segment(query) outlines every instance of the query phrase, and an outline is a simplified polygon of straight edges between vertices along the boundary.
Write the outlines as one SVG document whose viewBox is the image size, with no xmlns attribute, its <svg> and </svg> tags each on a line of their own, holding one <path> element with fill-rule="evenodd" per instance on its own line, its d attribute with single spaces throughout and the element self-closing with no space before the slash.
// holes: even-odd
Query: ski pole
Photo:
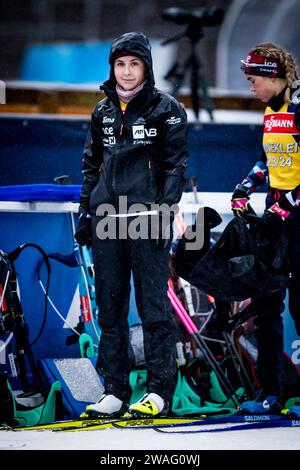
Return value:
<svg viewBox="0 0 300 470">
<path fill-rule="evenodd" d="M 80 247 L 74 237 L 75 229 L 74 214 L 70 212 L 73 239 L 74 239 L 74 251 L 76 251 L 77 255 L 78 264 L 80 268 L 81 274 L 79 281 L 80 302 L 82 310 L 84 322 L 89 334 L 99 342 L 100 338 L 100 329 L 99 325 L 95 323 L 95 319 L 98 319 L 98 308 L 96 302 L 94 279 L 94 270 L 90 258 L 88 249 L 86 246 Z M 89 327 L 91 323 L 92 328 Z"/>
<path fill-rule="evenodd" d="M 201 337 L 196 334 L 190 324 L 187 318 L 184 314 L 181 308 L 174 297 L 170 290 L 170 295 L 168 294 L 175 312 L 183 323 L 189 333 L 203 352 L 209 364 L 215 372 L 227 393 L 229 398 L 233 393 L 235 396 L 235 392 L 232 387 L 227 385 L 227 379 L 220 366 L 216 363 L 215 359 Z M 230 390 L 231 387 L 232 393 Z"/>
<path fill-rule="evenodd" d="M 101 331 L 97 320 L 97 325 L 94 319 L 98 320 L 98 308 L 96 300 L 94 281 L 94 272 L 90 258 L 88 249 L 86 246 L 82 247 L 78 244 L 74 236 L 76 231 L 74 216 L 72 210 L 69 212 L 71 224 L 71 230 L 73 241 L 73 252 L 68 256 L 63 256 L 59 254 L 49 255 L 49 256 L 69 266 L 76 267 L 77 265 L 80 271 L 79 280 L 79 293 L 81 310 L 85 331 L 92 337 L 94 344 L 94 348 L 98 348 Z M 58 184 L 63 185 L 67 185 L 71 183 L 70 175 L 61 175 L 53 179 Z"/>
<path fill-rule="evenodd" d="M 225 332 L 223 332 L 223 336 L 225 340 L 227 347 L 228 350 L 231 357 L 238 376 L 240 380 L 241 384 L 244 388 L 246 391 L 247 389 L 247 384 L 253 394 L 255 393 L 255 390 L 253 385 L 247 372 L 241 359 L 229 334 Z"/>
</svg>

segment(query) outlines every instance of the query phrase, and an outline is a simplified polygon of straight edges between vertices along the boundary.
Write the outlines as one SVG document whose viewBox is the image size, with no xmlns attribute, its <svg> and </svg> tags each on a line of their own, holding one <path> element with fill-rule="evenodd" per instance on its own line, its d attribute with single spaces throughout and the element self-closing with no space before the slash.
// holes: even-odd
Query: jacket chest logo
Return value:
<svg viewBox="0 0 300 470">
<path fill-rule="evenodd" d="M 102 127 L 102 130 L 105 137 L 103 137 L 102 141 L 104 146 L 111 146 L 116 144 L 116 137 L 112 134 L 114 134 L 114 128 L 111 126 L 107 127 Z"/>
<path fill-rule="evenodd" d="M 133 135 L 133 139 L 144 139 L 150 137 L 155 137 L 157 134 L 157 130 L 156 128 L 152 128 L 148 129 L 143 125 L 133 125 L 132 128 Z"/>
<path fill-rule="evenodd" d="M 294 113 L 278 113 L 276 114 L 271 114 L 265 115 L 264 120 L 264 132 L 267 133 L 290 134 L 298 134 L 299 132 L 296 127 L 294 121 Z"/>
<path fill-rule="evenodd" d="M 113 127 L 103 127 L 102 129 L 104 134 L 107 135 L 113 135 L 114 131 Z"/>
<path fill-rule="evenodd" d="M 110 124 L 114 123 L 115 119 L 116 118 L 112 117 L 104 116 L 103 119 L 103 124 Z"/>
</svg>

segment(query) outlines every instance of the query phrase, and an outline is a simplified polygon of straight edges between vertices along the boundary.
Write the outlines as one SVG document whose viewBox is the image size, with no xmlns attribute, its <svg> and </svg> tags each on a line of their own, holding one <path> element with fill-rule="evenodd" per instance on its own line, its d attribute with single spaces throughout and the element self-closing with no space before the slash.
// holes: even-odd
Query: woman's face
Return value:
<svg viewBox="0 0 300 470">
<path fill-rule="evenodd" d="M 118 83 L 124 90 L 129 91 L 135 88 L 142 83 L 145 77 L 145 65 L 143 61 L 139 58 L 135 56 L 127 55 L 129 56 L 123 56 L 115 60 L 114 65 L 114 72 L 116 80 Z"/>
<path fill-rule="evenodd" d="M 251 75 L 247 75 L 247 79 L 250 83 L 250 91 L 253 92 L 258 99 L 265 103 L 269 102 L 274 96 L 278 94 L 276 79 L 268 77 L 259 76 Z"/>
</svg>

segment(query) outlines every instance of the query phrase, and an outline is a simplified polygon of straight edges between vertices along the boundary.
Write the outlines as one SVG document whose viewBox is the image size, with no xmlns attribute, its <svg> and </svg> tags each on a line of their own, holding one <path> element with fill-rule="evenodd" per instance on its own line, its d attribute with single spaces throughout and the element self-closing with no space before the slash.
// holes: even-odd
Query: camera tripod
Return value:
<svg viewBox="0 0 300 470">
<path fill-rule="evenodd" d="M 162 45 L 166 45 L 172 42 L 177 41 L 182 38 L 187 37 L 189 40 L 191 48 L 191 52 L 186 61 L 180 64 L 176 61 L 174 64 L 164 77 L 164 79 L 169 80 L 175 84 L 171 93 L 176 96 L 184 81 L 186 72 L 190 69 L 191 71 L 191 94 L 192 108 L 196 118 L 198 121 L 199 111 L 199 92 L 198 94 L 199 87 L 202 91 L 203 105 L 209 115 L 211 121 L 213 121 L 213 103 L 208 93 L 205 79 L 201 72 L 202 65 L 196 53 L 196 43 L 203 37 L 203 33 L 199 25 L 190 24 L 185 32 L 168 39 L 162 42 Z"/>
</svg>

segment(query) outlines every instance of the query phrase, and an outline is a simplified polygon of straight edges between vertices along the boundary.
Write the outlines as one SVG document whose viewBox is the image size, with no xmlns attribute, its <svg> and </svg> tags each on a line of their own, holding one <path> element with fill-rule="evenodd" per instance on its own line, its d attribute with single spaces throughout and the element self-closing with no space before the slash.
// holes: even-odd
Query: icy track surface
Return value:
<svg viewBox="0 0 300 470">
<path fill-rule="evenodd" d="M 178 451 L 183 450 L 300 450 L 300 428 L 277 428 L 275 429 L 267 429 L 228 431 L 217 433 L 185 434 L 162 434 L 150 429 L 109 429 L 89 431 L 69 432 L 37 431 L 0 431 L 0 451 L 5 450 L 150 450 L 157 449 Z"/>
</svg>

